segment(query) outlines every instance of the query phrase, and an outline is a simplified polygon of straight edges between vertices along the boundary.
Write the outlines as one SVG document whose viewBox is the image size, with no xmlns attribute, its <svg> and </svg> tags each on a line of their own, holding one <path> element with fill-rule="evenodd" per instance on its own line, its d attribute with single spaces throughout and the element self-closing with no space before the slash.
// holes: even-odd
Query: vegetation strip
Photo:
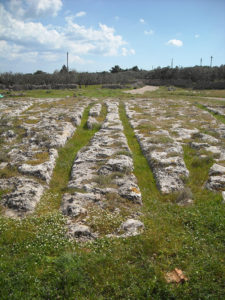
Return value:
<svg viewBox="0 0 225 300">
<path fill-rule="evenodd" d="M 212 111 L 203 105 L 199 103 L 196 103 L 196 106 L 201 109 L 206 111 L 213 115 L 217 120 L 225 124 L 225 117 Z"/>
<path fill-rule="evenodd" d="M 67 191 L 67 186 L 70 176 L 71 168 L 76 155 L 79 150 L 86 145 L 89 141 L 99 129 L 101 127 L 96 126 L 91 130 L 87 128 L 87 123 L 88 115 L 90 108 L 90 104 L 85 110 L 83 116 L 80 126 L 76 130 L 72 138 L 67 142 L 65 146 L 59 150 L 59 154 L 49 187 L 43 195 L 41 200 L 37 207 L 35 214 L 40 215 L 46 213 L 50 211 L 58 210 L 60 206 L 61 202 L 61 198 L 63 194 Z M 106 109 L 104 105 L 100 115 L 98 118 L 100 120 L 104 120 L 106 113 Z"/>
<path fill-rule="evenodd" d="M 128 118 L 127 118 L 125 109 L 124 104 L 120 103 L 120 117 L 122 121 L 124 128 L 124 132 L 126 136 L 128 143 L 133 155 L 134 167 L 134 173 L 138 180 L 138 184 L 140 188 L 142 193 L 143 199 L 150 199 L 153 201 L 162 198 L 162 196 L 158 190 L 156 184 L 153 173 L 152 172 L 146 159 L 143 154 L 140 146 L 135 136 L 135 134 L 131 126 L 130 126 Z M 142 202 L 144 204 L 148 206 L 149 206 L 149 203 Z"/>
<path fill-rule="evenodd" d="M 200 150 L 193 149 L 188 145 L 183 145 L 184 155 L 184 160 L 187 167 L 190 173 L 189 177 L 186 181 L 186 188 L 183 192 L 183 198 L 188 197 L 191 199 L 192 197 L 196 205 L 196 201 L 203 201 L 209 199 L 216 201 L 221 201 L 222 195 L 221 197 L 221 192 L 213 192 L 205 188 L 204 186 L 206 183 L 209 176 L 209 170 L 213 163 L 213 155 L 208 154 L 203 157 L 201 155 Z"/>
</svg>

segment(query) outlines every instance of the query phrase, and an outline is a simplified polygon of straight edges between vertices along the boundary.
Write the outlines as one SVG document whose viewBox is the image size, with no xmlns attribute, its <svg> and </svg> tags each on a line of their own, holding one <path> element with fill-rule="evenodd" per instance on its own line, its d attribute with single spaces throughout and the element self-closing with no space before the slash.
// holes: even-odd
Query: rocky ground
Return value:
<svg viewBox="0 0 225 300">
<path fill-rule="evenodd" d="M 213 156 L 215 162 L 209 172 L 209 176 L 208 180 L 205 184 L 206 188 L 217 191 L 225 189 L 225 174 L 224 170 L 225 164 L 225 142 L 224 137 L 225 129 L 225 125 L 219 122 L 208 112 L 204 111 L 187 101 L 163 100 L 159 100 L 139 99 L 138 101 L 134 99 L 126 102 L 126 112 L 132 127 L 134 128 L 135 134 L 154 174 L 158 188 L 162 193 L 169 194 L 169 193 L 184 190 L 186 179 L 189 175 L 189 171 L 185 164 L 183 156 L 183 146 L 188 145 L 192 148 L 198 150 L 200 157 L 204 158 L 209 155 Z"/>
<path fill-rule="evenodd" d="M 123 126 L 119 116 L 119 100 L 108 99 L 101 102 L 96 99 L 89 99 L 83 98 L 80 102 L 73 99 L 49 99 L 29 99 L 5 100 L 0 103 L 0 145 L 1 149 L 0 160 L 0 188 L 2 192 L 1 204 L 5 215 L 13 217 L 23 217 L 27 214 L 33 212 L 43 193 L 48 188 L 58 156 L 58 149 L 64 146 L 73 135 L 80 124 L 85 109 L 91 104 L 87 125 L 90 130 L 96 128 L 96 133 L 86 146 L 80 149 L 73 163 L 66 193 L 63 194 L 60 211 L 67 219 L 69 236 L 81 241 L 92 240 L 105 235 L 113 237 L 124 237 L 138 234 L 144 229 L 144 224 L 140 221 L 141 215 L 142 196 L 134 172 L 134 165 L 131 151 L 128 145 Z M 126 113 L 136 137 L 154 175 L 157 186 L 160 192 L 167 195 L 184 191 L 190 174 L 184 158 L 184 147 L 193 148 L 201 159 L 211 158 L 213 162 L 209 171 L 208 178 L 203 188 L 213 191 L 221 191 L 225 198 L 225 125 L 217 120 L 209 111 L 224 116 L 224 105 L 209 104 L 205 106 L 208 111 L 203 110 L 189 101 L 157 99 L 139 99 L 125 100 Z M 107 107 L 107 115 L 103 122 L 98 121 L 103 107 Z M 191 196 L 181 205 L 193 202 Z"/>
<path fill-rule="evenodd" d="M 67 140 L 72 136 L 80 122 L 85 108 L 89 104 L 90 100 L 85 99 L 80 103 L 72 104 L 69 100 L 55 99 L 42 99 L 34 100 L 30 99 L 28 100 L 22 100 L 22 105 L 19 105 L 21 100 L 4 100 L 0 107 L 1 117 L 1 161 L 0 165 L 1 177 L 0 181 L 2 189 L 10 191 L 2 197 L 2 204 L 5 208 L 5 214 L 12 216 L 21 216 L 27 213 L 33 212 L 44 190 L 50 182 L 52 174 L 58 155 L 57 149 L 64 146 Z"/>
<path fill-rule="evenodd" d="M 210 111 L 214 113 L 222 116 L 225 117 L 225 105 L 215 104 L 211 105 L 213 104 L 208 104 L 210 105 L 205 105 L 206 108 Z"/>
<path fill-rule="evenodd" d="M 107 109 L 107 116 L 100 129 L 94 136 L 86 147 L 80 150 L 74 162 L 68 187 L 76 192 L 63 195 L 62 211 L 64 214 L 71 217 L 69 229 L 71 235 L 78 238 L 96 238 L 99 233 L 90 231 L 92 226 L 94 230 L 93 214 L 106 214 L 107 222 L 113 221 L 107 233 L 116 236 L 120 235 L 125 236 L 138 232 L 138 230 L 143 228 L 143 224 L 139 220 L 133 219 L 138 216 L 139 207 L 142 203 L 141 198 L 141 193 L 137 184 L 137 181 L 133 173 L 133 167 L 132 155 L 123 132 L 123 127 L 118 115 L 118 102 L 110 100 L 106 101 Z M 91 118 L 100 113 L 100 105 L 96 106 L 91 109 L 90 114 Z"/>
</svg>

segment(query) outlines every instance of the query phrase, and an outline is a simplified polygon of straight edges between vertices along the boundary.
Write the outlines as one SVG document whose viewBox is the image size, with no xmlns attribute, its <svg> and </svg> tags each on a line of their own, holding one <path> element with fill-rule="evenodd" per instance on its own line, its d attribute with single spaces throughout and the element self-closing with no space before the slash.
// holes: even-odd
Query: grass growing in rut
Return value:
<svg viewBox="0 0 225 300">
<path fill-rule="evenodd" d="M 197 103 L 196 106 L 201 109 L 207 111 L 213 115 L 217 120 L 225 124 L 225 117 L 212 111 L 203 105 L 199 103 Z"/>
<path fill-rule="evenodd" d="M 38 205 L 35 213 L 38 215 L 59 209 L 61 202 L 62 195 L 66 192 L 68 183 L 70 176 L 71 168 L 76 155 L 78 151 L 88 143 L 93 135 L 99 130 L 99 127 L 96 127 L 91 130 L 87 128 L 86 124 L 88 117 L 90 106 L 85 109 L 83 117 L 80 125 L 76 130 L 73 136 L 66 144 L 63 148 L 59 149 L 59 154 L 50 184 L 48 189 L 44 194 L 39 204 Z M 104 120 L 106 113 L 106 108 L 104 104 L 99 118 L 100 122 Z"/>
</svg>

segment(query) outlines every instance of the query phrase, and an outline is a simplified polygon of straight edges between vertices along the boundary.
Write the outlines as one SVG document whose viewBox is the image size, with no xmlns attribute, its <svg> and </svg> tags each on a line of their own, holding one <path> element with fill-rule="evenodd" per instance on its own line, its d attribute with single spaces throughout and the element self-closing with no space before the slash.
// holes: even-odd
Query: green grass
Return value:
<svg viewBox="0 0 225 300">
<path fill-rule="evenodd" d="M 56 90 L 34 90 L 20 91 L 23 95 L 23 97 L 46 98 L 58 98 L 73 97 L 74 95 L 78 98 L 83 96 L 88 97 L 97 97 L 101 99 L 101 98 L 112 97 L 127 97 L 129 96 L 124 93 L 123 94 L 123 89 L 103 89 L 102 90 L 101 85 L 94 85 L 90 86 L 86 86 L 88 87 L 82 86 L 82 88 L 81 88 L 70 90 L 72 89 Z M 4 91 L 1 92 L 4 94 Z"/>
<path fill-rule="evenodd" d="M 129 124 L 123 104 L 120 104 L 120 117 L 123 123 L 124 129 L 125 134 L 128 141 L 129 146 L 133 155 L 132 155 L 134 163 L 134 173 L 136 176 L 138 180 L 138 184 L 141 190 L 143 198 L 148 198 L 150 197 L 153 201 L 159 198 L 160 198 L 160 194 L 156 186 L 155 180 L 153 174 L 150 169 L 147 161 L 145 157 L 143 156 L 142 151 L 138 142 L 136 138 L 133 130 Z"/>
<path fill-rule="evenodd" d="M 172 202 L 167 197 L 160 194 L 156 187 L 154 178 L 126 117 L 123 105 L 120 105 L 120 115 L 132 154 L 134 161 L 134 172 L 137 177 L 143 200 L 142 219 L 145 224 L 145 230 L 142 235 L 125 239 L 100 239 L 90 244 L 78 245 L 65 238 L 65 220 L 59 212 L 60 198 L 58 194 L 62 194 L 66 188 L 72 163 L 77 151 L 86 144 L 94 133 L 86 129 L 85 123 L 87 118 L 87 109 L 81 123 L 74 136 L 59 153 L 59 159 L 52 179 L 47 201 L 43 198 L 42 203 L 35 214 L 22 220 L 13 220 L 0 217 L 0 249 L 1 253 L 0 268 L 0 299 L 84 299 L 135 299 L 180 299 L 224 299 L 225 279 L 224 263 L 225 259 L 225 224 L 224 220 L 225 208 L 220 194 L 207 191 L 202 187 L 208 175 L 208 171 L 212 163 L 212 158 L 198 161 L 196 157 L 198 153 L 188 147 L 184 147 L 184 156 L 185 162 L 190 172 L 190 178 L 187 182 L 187 186 L 193 191 L 194 205 L 186 207 L 180 207 Z M 165 283 L 164 274 L 176 267 L 182 269 L 189 279 L 186 283 L 179 285 Z"/>
<path fill-rule="evenodd" d="M 151 92 L 147 92 L 143 95 L 150 97 L 159 98 L 165 98 L 180 99 L 189 98 L 204 97 L 208 97 L 225 98 L 225 90 L 196 90 L 180 88 L 176 87 L 174 91 L 168 91 L 168 87 L 163 86 L 158 89 L 158 90 Z"/>
<path fill-rule="evenodd" d="M 168 91 L 168 87 L 162 86 L 157 90 L 152 92 L 146 92 L 142 95 L 137 95 L 127 94 L 122 91 L 129 89 L 102 89 L 100 85 L 92 85 L 87 87 L 83 86 L 81 88 L 70 90 L 72 89 L 56 90 L 38 90 L 20 91 L 24 96 L 22 97 L 46 98 L 50 98 L 61 97 L 63 98 L 68 96 L 71 97 L 75 95 L 78 98 L 83 96 L 88 97 L 96 97 L 100 99 L 111 97 L 121 98 L 122 99 L 137 98 L 141 98 L 145 97 L 150 98 L 161 98 L 182 99 L 193 100 L 197 98 L 201 101 L 205 101 L 200 98 L 208 97 L 225 98 L 225 90 L 196 90 L 180 88 L 177 88 L 173 91 Z M 4 90 L 0 90 L 0 93 L 4 94 Z"/>
</svg>

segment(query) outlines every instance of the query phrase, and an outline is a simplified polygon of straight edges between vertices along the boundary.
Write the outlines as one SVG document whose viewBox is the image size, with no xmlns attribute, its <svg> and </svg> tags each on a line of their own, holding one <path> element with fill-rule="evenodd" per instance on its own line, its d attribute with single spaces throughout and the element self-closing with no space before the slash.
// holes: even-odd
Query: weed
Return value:
<svg viewBox="0 0 225 300">
<path fill-rule="evenodd" d="M 43 163 L 49 159 L 49 153 L 46 151 L 42 151 L 44 152 L 39 152 L 35 154 L 32 160 L 30 160 L 26 161 L 27 164 L 34 165 L 38 165 L 42 163 Z"/>
<path fill-rule="evenodd" d="M 7 162 L 8 160 L 8 155 L 6 150 L 1 150 L 0 155 L 0 163 L 3 162 Z"/>
<path fill-rule="evenodd" d="M 0 178 L 3 179 L 3 178 L 5 179 L 17 176 L 19 175 L 19 173 L 16 167 L 11 165 L 8 165 L 8 166 L 0 170 Z"/>
<path fill-rule="evenodd" d="M 155 136 L 151 138 L 151 143 L 156 144 L 162 144 L 160 143 L 165 144 L 173 143 L 173 141 L 170 137 L 161 135 L 157 136 Z"/>
<path fill-rule="evenodd" d="M 119 227 L 123 220 L 123 217 L 117 212 L 111 212 L 107 209 L 103 209 L 96 207 L 91 208 L 93 209 L 89 208 L 89 213 L 88 222 L 87 222 L 91 227 L 94 232 L 97 232 L 102 235 L 109 234 L 115 232 Z"/>
<path fill-rule="evenodd" d="M 204 156 L 202 157 L 197 156 L 193 157 L 191 164 L 192 167 L 195 168 L 200 167 L 204 167 L 204 165 L 212 165 L 213 160 L 212 157 L 213 156 Z"/>
<path fill-rule="evenodd" d="M 184 203 L 189 200 L 192 200 L 193 196 L 193 195 L 190 188 L 188 187 L 185 188 L 181 191 L 178 193 L 177 199 L 177 203 L 182 203 L 180 202 Z"/>
<path fill-rule="evenodd" d="M 112 180 L 115 175 L 109 174 L 111 175 L 99 175 L 95 177 L 94 177 L 93 181 L 97 183 L 100 187 L 104 188 L 105 187 L 112 187 L 116 186 L 112 183 Z"/>
<path fill-rule="evenodd" d="M 36 124 L 40 121 L 37 119 L 26 119 L 24 122 L 27 124 Z"/>
<path fill-rule="evenodd" d="M 127 156 L 132 157 L 132 153 L 128 151 L 124 150 L 122 150 L 117 152 L 112 156 L 115 157 L 120 155 L 124 155 Z"/>
</svg>

